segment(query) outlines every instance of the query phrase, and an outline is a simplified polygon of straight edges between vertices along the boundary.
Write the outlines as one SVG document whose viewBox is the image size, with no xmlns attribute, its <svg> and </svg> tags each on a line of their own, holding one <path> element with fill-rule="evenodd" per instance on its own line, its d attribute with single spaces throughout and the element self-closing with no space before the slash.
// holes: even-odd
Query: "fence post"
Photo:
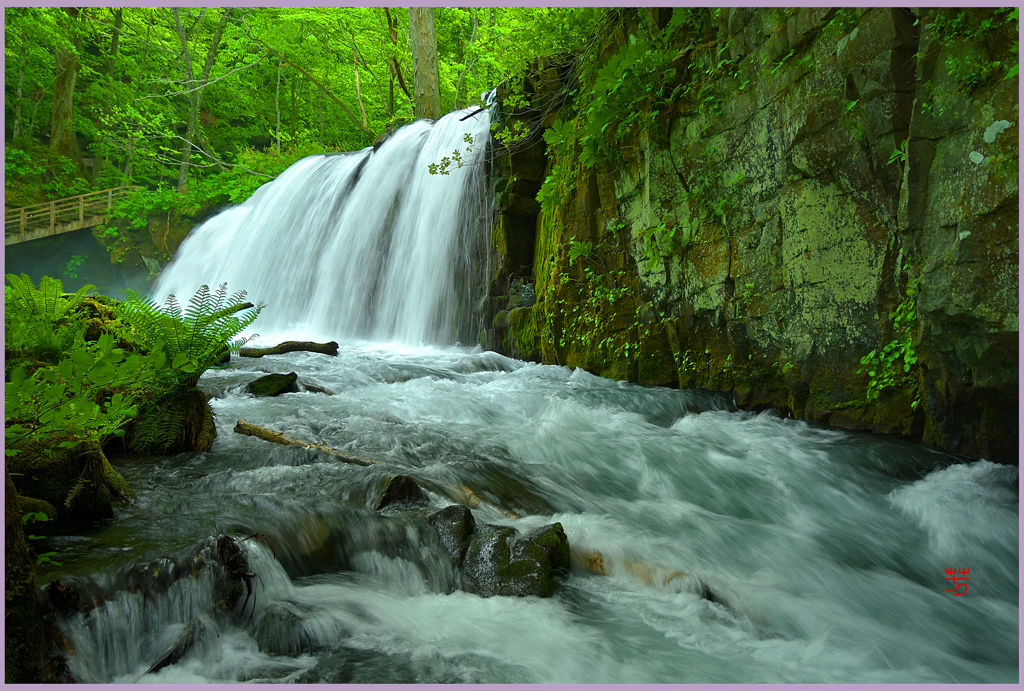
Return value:
<svg viewBox="0 0 1024 691">
<path fill-rule="evenodd" d="M 79 195 L 79 221 L 81 224 L 84 220 L 84 195 Z"/>
<path fill-rule="evenodd" d="M 49 233 L 50 235 L 54 234 L 56 211 L 55 206 L 55 202 L 51 201 L 49 204 L 50 212 L 50 216 Z"/>
<path fill-rule="evenodd" d="M 108 189 L 107 192 L 107 205 L 106 207 L 108 211 L 112 206 L 112 199 L 113 189 Z"/>
<path fill-rule="evenodd" d="M 26 230 L 27 224 L 27 211 L 25 207 L 22 207 L 20 214 L 20 235 L 24 236 Z"/>
</svg>

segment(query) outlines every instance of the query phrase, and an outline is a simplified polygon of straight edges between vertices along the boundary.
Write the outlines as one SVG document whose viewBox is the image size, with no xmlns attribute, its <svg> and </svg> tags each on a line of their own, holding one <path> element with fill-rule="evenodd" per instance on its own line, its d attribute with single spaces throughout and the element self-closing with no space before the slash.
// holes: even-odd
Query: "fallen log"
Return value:
<svg viewBox="0 0 1024 691">
<path fill-rule="evenodd" d="M 307 442 L 288 436 L 274 430 L 255 425 L 240 418 L 234 428 L 234 432 L 284 445 L 298 445 L 302 447 L 321 451 L 329 454 L 345 462 L 366 466 L 371 465 L 390 465 L 374 459 L 354 455 L 326 445 Z M 452 486 L 442 485 L 433 480 L 429 483 L 436 486 L 456 502 L 471 508 L 477 508 L 482 504 L 495 508 L 509 518 L 518 519 L 523 516 L 481 496 L 468 487 L 461 485 Z"/>
<path fill-rule="evenodd" d="M 326 445 L 303 441 L 283 434 L 274 430 L 249 423 L 243 419 L 239 419 L 236 424 L 233 431 L 242 435 L 252 436 L 282 445 L 298 445 L 304 448 L 317 450 L 331 455 L 344 462 L 365 466 L 374 465 L 384 465 L 378 460 L 354 455 Z"/>
<path fill-rule="evenodd" d="M 237 354 L 240 356 L 257 358 L 265 355 L 280 354 L 291 352 L 313 352 L 336 356 L 338 352 L 338 343 L 334 341 L 323 343 L 292 341 L 287 341 L 274 346 L 265 348 L 247 347 L 240 348 Z"/>
</svg>

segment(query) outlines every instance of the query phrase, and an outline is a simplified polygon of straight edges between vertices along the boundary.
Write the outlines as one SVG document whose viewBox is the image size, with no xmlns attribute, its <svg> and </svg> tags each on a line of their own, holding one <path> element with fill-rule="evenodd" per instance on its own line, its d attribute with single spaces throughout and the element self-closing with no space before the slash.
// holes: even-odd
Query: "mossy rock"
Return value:
<svg viewBox="0 0 1024 691">
<path fill-rule="evenodd" d="M 519 359 L 539 362 L 541 358 L 541 344 L 540 331 L 537 319 L 537 309 L 535 305 L 530 307 L 522 307 L 509 311 L 506 316 L 510 340 L 508 344 L 511 356 Z"/>
<path fill-rule="evenodd" d="M 17 497 L 20 507 L 21 515 L 42 513 L 46 515 L 48 521 L 56 518 L 57 514 L 57 509 L 48 501 L 20 495 Z M 25 525 L 32 525 L 40 522 L 33 516 L 23 523 Z"/>
<path fill-rule="evenodd" d="M 555 523 L 530 532 L 512 546 L 509 571 L 518 594 L 533 594 L 548 598 L 553 595 L 556 584 L 556 575 L 567 573 L 570 565 L 570 549 L 565 533 L 560 523 Z"/>
<path fill-rule="evenodd" d="M 567 572 L 569 565 L 569 545 L 561 525 L 556 523 L 531 532 L 510 545 L 509 541 L 519 533 L 514 528 L 483 525 L 473 535 L 463 561 L 462 572 L 463 589 L 484 597 L 497 595 L 550 597 L 554 593 L 557 575 Z"/>
<path fill-rule="evenodd" d="M 297 374 L 293 372 L 286 374 L 280 374 L 272 373 L 259 378 L 249 383 L 246 388 L 247 392 L 257 397 L 271 397 L 290 392 L 298 392 L 297 382 Z"/>
<path fill-rule="evenodd" d="M 172 454 L 186 452 L 208 452 L 216 436 L 216 430 L 212 410 L 209 406 L 207 395 L 195 388 L 183 389 L 173 389 L 150 399 L 141 405 L 141 412 L 128 428 L 125 439 L 128 448 L 132 453 L 151 454 Z"/>
<path fill-rule="evenodd" d="M 111 503 L 112 496 L 129 497 L 131 492 L 123 478 L 114 471 L 96 442 L 82 442 L 71 448 L 63 448 L 58 445 L 64 441 L 76 441 L 69 435 L 59 435 L 45 439 L 34 440 L 21 446 L 18 453 L 7 460 L 8 469 L 14 476 L 19 493 L 48 503 L 55 511 L 57 521 L 89 523 L 113 515 Z"/>
<path fill-rule="evenodd" d="M 509 569 L 511 558 L 509 539 L 515 536 L 517 532 L 514 528 L 489 525 L 480 525 L 473 535 L 464 557 L 462 569 L 462 585 L 464 590 L 484 597 L 511 594 L 506 592 L 511 576 Z"/>
<path fill-rule="evenodd" d="M 456 562 L 461 564 L 468 548 L 470 539 L 476 527 L 475 520 L 469 508 L 459 505 L 452 505 L 428 515 L 427 519 L 437 532 L 442 544 Z"/>
</svg>

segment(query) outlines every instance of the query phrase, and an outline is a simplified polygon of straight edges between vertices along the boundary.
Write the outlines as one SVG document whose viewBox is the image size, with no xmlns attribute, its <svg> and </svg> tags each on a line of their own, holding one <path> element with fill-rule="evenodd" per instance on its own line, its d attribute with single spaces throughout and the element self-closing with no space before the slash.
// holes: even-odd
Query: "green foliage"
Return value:
<svg viewBox="0 0 1024 691">
<path fill-rule="evenodd" d="M 129 299 L 115 306 L 115 312 L 132 331 L 137 342 L 149 350 L 158 349 L 164 353 L 175 373 L 176 385 L 194 387 L 203 372 L 222 360 L 227 352 L 236 350 L 253 337 L 234 338 L 256 320 L 264 305 L 254 306 L 244 302 L 246 291 L 239 291 L 228 297 L 225 282 L 213 294 L 207 285 L 201 286 L 183 312 L 175 296 L 169 295 L 163 308 L 133 290 L 126 291 Z M 234 316 L 242 311 L 244 316 Z"/>
<path fill-rule="evenodd" d="M 42 175 L 46 169 L 39 160 L 34 158 L 27 152 L 21 149 L 9 145 L 5 147 L 5 165 L 4 170 L 5 176 L 18 178 Z"/>
<path fill-rule="evenodd" d="M 570 237 L 569 250 L 569 263 L 571 267 L 573 262 L 581 257 L 589 257 L 593 247 L 593 243 L 589 241 L 583 242 L 577 242 L 575 236 Z"/>
<path fill-rule="evenodd" d="M 8 284 L 5 288 L 5 350 L 9 356 L 25 355 L 50 362 L 56 362 L 62 353 L 82 344 L 86 324 L 67 318 L 94 286 L 86 285 L 73 294 L 64 294 L 61 280 L 43 276 L 39 289 L 35 288 L 29 276 L 6 274 Z"/>
<path fill-rule="evenodd" d="M 893 164 L 898 161 L 901 163 L 906 163 L 906 146 L 909 139 L 904 139 L 898 148 L 894 148 L 892 153 L 889 157 L 889 165 Z"/>
<path fill-rule="evenodd" d="M 119 435 L 124 422 L 138 412 L 132 401 L 142 388 L 156 381 L 156 375 L 166 362 L 161 348 L 148 355 L 130 354 L 116 347 L 114 336 L 102 333 L 96 342 L 76 348 L 52 367 L 39 367 L 30 375 L 27 367 L 19 366 L 14 369 L 5 385 L 5 453 L 12 456 L 25 442 L 70 431 L 75 440 L 61 442 L 60 446 L 70 448 L 85 440 L 101 441 L 112 434 Z"/>
<path fill-rule="evenodd" d="M 428 170 L 431 175 L 439 174 L 448 176 L 454 164 L 455 169 L 460 169 L 466 164 L 463 158 L 462 151 L 456 149 L 452 152 L 451 157 L 443 157 L 440 163 L 432 163 L 428 164 Z M 471 134 L 465 132 L 463 140 L 466 143 L 465 152 L 467 156 L 472 153 L 473 149 L 474 139 Z"/>
<path fill-rule="evenodd" d="M 647 127 L 658 114 L 654 101 L 667 81 L 664 69 L 677 53 L 672 50 L 659 50 L 652 46 L 646 38 L 641 37 L 625 45 L 604 64 L 598 68 L 583 114 L 583 125 L 580 139 L 582 146 L 580 161 L 588 167 L 598 160 L 613 164 L 619 160 L 621 144 L 639 127 Z"/>
<path fill-rule="evenodd" d="M 68 262 L 66 262 L 63 273 L 70 278 L 77 278 L 78 276 L 77 269 L 82 266 L 89 257 L 88 255 L 72 255 Z"/>
<path fill-rule="evenodd" d="M 158 454 L 201 448 L 198 444 L 202 433 L 205 397 L 196 389 L 183 390 L 179 388 L 151 398 L 146 404 L 142 414 L 138 416 L 131 427 L 127 445 L 133 453 Z"/>
<path fill-rule="evenodd" d="M 873 350 L 862 358 L 858 373 L 865 373 L 870 377 L 866 397 L 868 403 L 875 402 L 883 391 L 893 388 L 906 388 L 915 385 L 914 368 L 918 361 L 913 342 L 913 331 L 917 321 L 916 300 L 920 282 L 920 277 L 908 285 L 905 298 L 889 316 L 893 321 L 893 327 L 896 337 L 879 350 Z M 920 391 L 910 405 L 916 409 L 920 401 Z"/>
<path fill-rule="evenodd" d="M 677 227 L 667 228 L 664 221 L 657 226 L 641 231 L 641 237 L 644 244 L 644 251 L 641 259 L 645 261 L 645 267 L 648 272 L 654 271 L 662 261 L 663 257 L 670 255 L 676 249 L 674 241 Z"/>
<path fill-rule="evenodd" d="M 22 523 L 27 524 L 30 520 L 34 522 L 46 522 L 52 520 L 43 512 L 29 512 L 22 515 Z M 47 564 L 61 566 L 62 563 L 50 559 L 58 553 L 54 551 L 44 553 L 36 554 L 36 566 Z M 47 539 L 47 536 L 40 536 L 32 534 L 26 534 L 26 539 L 31 541 L 38 540 Z M 27 551 L 32 555 L 32 549 L 26 544 Z"/>
<path fill-rule="evenodd" d="M 80 304 L 88 291 L 94 289 L 94 285 L 86 285 L 73 294 L 65 294 L 61 280 L 45 276 L 41 278 L 39 289 L 35 288 L 29 276 L 23 273 L 20 275 L 6 274 L 15 303 L 26 311 L 43 317 L 51 322 L 56 322 Z"/>
<path fill-rule="evenodd" d="M 990 9 L 972 11 L 947 9 L 940 10 L 930 26 L 931 36 L 937 44 L 946 48 L 948 52 L 945 62 L 949 74 L 957 80 L 960 90 L 970 93 L 1002 71 L 1006 80 L 1018 75 L 1018 58 L 1019 8 Z M 1005 65 L 1002 61 L 990 59 L 988 47 L 999 32 L 1014 36 L 1010 51 L 1014 58 Z"/>
<path fill-rule="evenodd" d="M 540 204 L 542 213 L 546 219 L 554 219 L 557 210 L 566 197 L 575 187 L 568 164 L 557 163 L 552 167 L 551 174 L 546 177 L 537 195 L 537 200 Z"/>
</svg>

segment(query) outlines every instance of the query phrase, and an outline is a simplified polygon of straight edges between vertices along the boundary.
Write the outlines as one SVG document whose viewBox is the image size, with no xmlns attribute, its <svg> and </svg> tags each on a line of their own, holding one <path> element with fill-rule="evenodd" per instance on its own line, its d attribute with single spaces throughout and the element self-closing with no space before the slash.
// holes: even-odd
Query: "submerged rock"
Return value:
<svg viewBox="0 0 1024 691">
<path fill-rule="evenodd" d="M 261 651 L 274 655 L 294 655 L 316 651 L 323 647 L 322 641 L 305 627 L 304 623 L 312 611 L 310 607 L 291 602 L 274 602 L 262 610 L 252 630 L 252 635 Z M 337 632 L 338 637 L 342 632 Z"/>
<path fill-rule="evenodd" d="M 297 392 L 298 388 L 296 384 L 297 374 L 293 372 L 286 374 L 269 374 L 259 378 L 249 383 L 246 388 L 246 391 L 258 397 L 269 397 L 291 392 Z"/>
</svg>

